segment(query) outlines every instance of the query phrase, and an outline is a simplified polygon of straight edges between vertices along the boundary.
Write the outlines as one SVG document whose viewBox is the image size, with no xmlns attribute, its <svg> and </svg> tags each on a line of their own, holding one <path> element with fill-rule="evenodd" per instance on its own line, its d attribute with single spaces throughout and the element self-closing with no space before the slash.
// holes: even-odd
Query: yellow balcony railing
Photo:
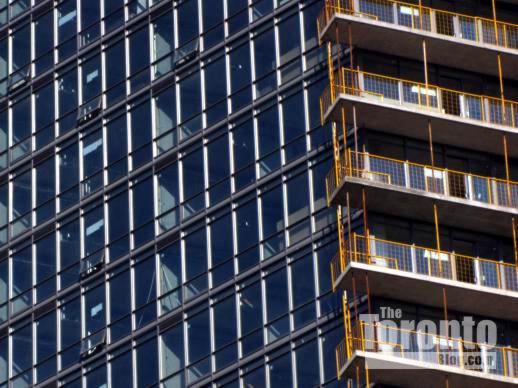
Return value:
<svg viewBox="0 0 518 388">
<path fill-rule="evenodd" d="M 340 274 L 344 272 L 349 262 L 356 262 L 399 271 L 438 278 L 446 279 L 497 289 L 518 292 L 518 282 L 517 267 L 513 264 L 487 259 L 458 254 L 454 252 L 439 251 L 435 249 L 389 241 L 369 236 L 368 240 L 365 236 L 353 233 L 351 240 L 346 241 L 344 245 L 346 250 L 342 255 L 338 254 L 331 260 L 331 272 L 334 285 Z"/>
<path fill-rule="evenodd" d="M 361 71 L 343 68 L 334 73 L 330 85 L 323 92 L 320 103 L 322 119 L 336 100 L 339 94 L 348 94 L 385 104 L 402 106 L 452 116 L 494 124 L 508 126 L 514 128 L 518 127 L 518 102 L 510 101 L 488 96 L 472 94 L 417 82 L 410 81 Z"/>
<path fill-rule="evenodd" d="M 453 197 L 488 204 L 514 208 L 518 208 L 518 182 L 466 173 L 462 172 L 383 157 L 363 152 L 356 152 L 348 149 L 344 156 L 337 165 L 333 166 L 332 170 L 328 173 L 326 182 L 328 201 L 341 182 L 346 177 L 361 178 L 370 181 L 379 182 L 400 187 Z"/>
<path fill-rule="evenodd" d="M 518 49 L 518 25 L 494 20 L 489 18 L 482 18 L 421 6 L 415 4 L 390 0 L 326 0 L 324 8 L 318 18 L 318 28 L 320 33 L 328 25 L 336 14 L 343 14 L 366 18 L 393 25 L 409 28 L 416 31 L 425 31 L 431 33 L 477 43 L 494 45 L 511 49 Z"/>
<path fill-rule="evenodd" d="M 479 373 L 481 378 L 493 375 L 514 378 L 518 377 L 518 349 L 506 346 L 491 345 L 469 341 L 463 339 L 418 331 L 399 328 L 383 324 L 379 322 L 366 322 L 361 320 L 352 324 L 348 323 L 351 327 L 343 343 L 339 344 L 336 350 L 337 358 L 337 366 L 341 371 L 349 358 L 357 351 L 367 353 L 371 352 L 397 358 L 403 363 L 407 361 L 452 367 Z"/>
</svg>

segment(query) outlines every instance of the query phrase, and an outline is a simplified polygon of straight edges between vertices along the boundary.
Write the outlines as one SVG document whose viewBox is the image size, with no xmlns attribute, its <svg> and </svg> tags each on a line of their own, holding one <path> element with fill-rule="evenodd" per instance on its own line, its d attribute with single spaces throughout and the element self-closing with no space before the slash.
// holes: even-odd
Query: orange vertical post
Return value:
<svg viewBox="0 0 518 388">
<path fill-rule="evenodd" d="M 339 31 L 338 24 L 336 24 L 335 31 L 335 35 L 337 51 L 337 55 L 338 73 L 338 83 L 341 87 L 343 84 L 341 74 L 342 74 L 341 67 L 341 47 L 339 37 Z"/>
<path fill-rule="evenodd" d="M 343 138 L 344 154 L 346 154 L 347 150 L 347 135 L 346 118 L 346 114 L 345 109 L 342 105 L 341 112 L 342 126 Z M 347 160 L 344 161 L 347 162 Z"/>
<path fill-rule="evenodd" d="M 352 230 L 351 221 L 350 202 L 350 196 L 349 192 L 347 192 L 346 197 L 347 212 L 348 224 L 348 231 L 349 251 L 349 255 L 352 255 Z M 348 261 L 352 260 L 351 256 L 350 258 L 349 256 Z"/>
<path fill-rule="evenodd" d="M 504 125 L 507 123 L 506 113 L 505 100 L 504 92 L 503 77 L 502 65 L 500 53 L 499 55 L 498 53 L 497 58 L 498 67 L 499 79 L 500 93 L 502 109 L 502 121 Z"/>
<path fill-rule="evenodd" d="M 345 269 L 345 249 L 344 234 L 344 230 L 342 222 L 342 215 L 341 206 L 337 206 L 337 224 L 338 230 L 339 252 L 340 266 L 340 270 L 342 273 Z"/>
<path fill-rule="evenodd" d="M 423 27 L 422 12 L 422 0 L 419 0 L 419 20 L 420 28 L 422 31 Z M 413 18 L 413 15 L 412 16 Z"/>
<path fill-rule="evenodd" d="M 369 264 L 371 259 L 370 254 L 370 236 L 368 222 L 367 210 L 365 189 L 363 187 L 362 192 L 362 206 L 363 212 L 364 232 L 366 240 L 366 247 L 367 261 Z"/>
<path fill-rule="evenodd" d="M 430 118 L 428 121 L 428 136 L 429 140 L 430 158 L 432 170 L 432 187 L 435 193 L 436 192 L 437 192 L 436 188 L 435 175 L 435 159 L 433 145 L 433 137 L 432 124 Z"/>
<path fill-rule="evenodd" d="M 503 122 L 505 125 L 506 119 L 505 102 L 503 82 L 502 66 L 500 53 L 497 56 L 498 69 L 500 85 L 500 89 L 502 109 L 502 116 Z M 495 35 L 495 39 L 496 45 L 500 45 L 500 38 L 498 28 L 497 20 L 496 5 L 495 0 L 492 0 L 492 5 L 493 23 Z"/>
<path fill-rule="evenodd" d="M 435 228 L 436 240 L 438 255 L 438 263 L 440 275 L 442 276 L 442 272 L 441 253 L 440 234 L 439 230 L 439 226 L 438 213 L 437 206 L 438 205 L 434 204 L 434 220 Z"/>
<path fill-rule="evenodd" d="M 426 106 L 428 109 L 430 105 L 429 96 L 429 82 L 428 71 L 427 52 L 427 48 L 425 39 L 424 38 L 422 42 L 423 52 L 424 71 L 425 79 L 425 89 L 426 96 L 425 98 L 426 102 Z"/>
<path fill-rule="evenodd" d="M 339 163 L 340 157 L 339 152 L 339 148 L 336 131 L 336 125 L 334 122 L 332 125 L 332 135 L 333 147 L 334 159 L 335 175 L 335 187 L 338 187 L 340 179 L 340 167 Z"/>
<path fill-rule="evenodd" d="M 508 157 L 508 148 L 507 139 L 506 135 L 503 135 L 504 158 L 505 160 L 506 181 L 507 185 L 508 203 L 508 206 L 513 206 L 511 193 L 510 178 L 510 173 Z"/>
<path fill-rule="evenodd" d="M 512 232 L 513 240 L 513 244 L 515 261 L 515 265 L 518 269 L 518 245 L 517 241 L 516 224 L 516 220 L 513 216 L 512 221 L 512 227 L 513 231 Z"/>
<path fill-rule="evenodd" d="M 499 39 L 497 22 L 496 7 L 495 0 L 492 0 L 492 6 L 493 22 L 495 34 L 495 40 L 497 45 L 499 45 Z"/>
</svg>

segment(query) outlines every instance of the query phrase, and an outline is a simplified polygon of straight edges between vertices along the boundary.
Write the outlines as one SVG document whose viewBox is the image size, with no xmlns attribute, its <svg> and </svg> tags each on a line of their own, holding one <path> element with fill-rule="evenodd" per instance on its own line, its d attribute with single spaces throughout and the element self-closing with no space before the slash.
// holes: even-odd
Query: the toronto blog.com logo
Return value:
<svg viewBox="0 0 518 388">
<path fill-rule="evenodd" d="M 440 365 L 490 373 L 497 372 L 502 360 L 496 346 L 497 340 L 497 325 L 492 320 L 482 320 L 477 322 L 470 316 L 466 316 L 460 321 L 454 319 L 436 321 L 430 320 L 405 320 L 401 310 L 388 307 L 380 307 L 380 314 L 360 314 L 359 318 L 362 323 L 363 348 L 364 352 L 376 352 L 381 356 L 369 361 L 369 369 L 397 369 L 416 368 L 415 363 L 386 362 L 387 358 L 397 357 L 412 361 L 429 363 Z"/>
</svg>

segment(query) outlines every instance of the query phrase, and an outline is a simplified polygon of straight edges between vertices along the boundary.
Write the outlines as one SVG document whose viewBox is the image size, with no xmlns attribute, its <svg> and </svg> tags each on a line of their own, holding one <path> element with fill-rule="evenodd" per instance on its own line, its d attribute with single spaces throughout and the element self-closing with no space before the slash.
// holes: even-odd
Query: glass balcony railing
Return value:
<svg viewBox="0 0 518 388">
<path fill-rule="evenodd" d="M 516 265 L 493 260 L 473 257 L 419 246 L 388 241 L 376 238 L 372 236 L 367 237 L 354 233 L 349 240 L 341 244 L 341 250 L 346 252 L 339 252 L 331 261 L 331 272 L 334 285 L 350 262 L 354 262 L 421 275 L 472 284 L 483 287 L 518 292 L 518 278 Z"/>
<path fill-rule="evenodd" d="M 351 325 L 350 313 L 346 323 L 346 339 L 336 347 L 337 366 L 340 372 L 355 352 L 375 353 L 389 357 L 394 361 L 401 363 L 410 362 L 415 368 L 415 362 L 423 362 L 423 368 L 435 369 L 441 366 L 469 371 L 472 376 L 478 376 L 482 378 L 490 378 L 496 376 L 511 378 L 518 378 L 518 349 L 510 347 L 468 341 L 461 338 L 451 337 L 418 331 L 404 329 L 383 324 L 379 322 L 366 322 L 360 320 Z"/>
<path fill-rule="evenodd" d="M 334 166 L 327 176 L 326 181 L 327 197 L 329 203 L 333 194 L 344 178 L 349 177 L 359 178 L 374 182 L 378 182 L 399 187 L 427 192 L 487 204 L 514 208 L 518 208 L 518 182 L 466 173 L 462 172 L 383 157 L 363 152 L 356 152 L 348 149 L 344 158 L 339 161 L 338 168 Z"/>
<path fill-rule="evenodd" d="M 339 94 L 347 94 L 388 105 L 394 105 L 436 113 L 447 116 L 453 116 L 471 120 L 517 128 L 518 124 L 518 102 L 488 96 L 472 94 L 440 87 L 361 71 L 343 68 L 334 73 L 329 86 L 322 95 L 320 101 L 321 114 L 323 120 L 330 109 L 337 99 Z"/>
<path fill-rule="evenodd" d="M 389 0 L 326 0 L 324 8 L 318 18 L 318 28 L 320 32 L 328 25 L 336 14 L 342 14 L 371 19 L 380 22 L 408 28 L 414 31 L 423 31 L 443 36 L 476 43 L 493 45 L 513 49 L 518 49 L 518 25 L 485 18 L 476 17 L 422 6 L 415 4 Z"/>
</svg>

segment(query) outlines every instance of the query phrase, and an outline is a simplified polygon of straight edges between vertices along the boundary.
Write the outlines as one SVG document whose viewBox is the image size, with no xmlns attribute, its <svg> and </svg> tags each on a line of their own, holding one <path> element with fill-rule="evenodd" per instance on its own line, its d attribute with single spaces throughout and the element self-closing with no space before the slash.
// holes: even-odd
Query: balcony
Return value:
<svg viewBox="0 0 518 388">
<path fill-rule="evenodd" d="M 420 386 L 431 387 L 444 386 L 447 377 L 449 386 L 481 388 L 492 387 L 508 387 L 518 384 L 518 350 L 510 347 L 496 346 L 467 341 L 462 339 L 387 326 L 379 322 L 368 323 L 360 320 L 357 324 L 352 325 L 348 323 L 349 328 L 344 342 L 338 345 L 336 351 L 338 375 L 356 380 L 358 365 L 363 371 L 368 365 L 369 381 L 379 384 L 402 387 L 415 387 L 418 380 Z"/>
<path fill-rule="evenodd" d="M 354 276 L 357 290 L 362 293 L 367 293 L 366 274 L 369 280 L 369 292 L 373 295 L 420 304 L 442 308 L 444 303 L 442 289 L 446 289 L 448 309 L 504 319 L 518 321 L 518 277 L 516 265 L 493 260 L 472 257 L 425 247 L 388 241 L 371 236 L 367 237 L 353 233 L 350 240 L 344 242 L 339 252 L 331 261 L 331 270 L 334 289 L 351 290 Z"/>
<path fill-rule="evenodd" d="M 351 42 L 356 47 L 417 60 L 423 60 L 422 40 L 426 38 L 428 62 L 463 69 L 498 77 L 497 54 L 501 54 L 504 78 L 518 79 L 518 25 L 496 21 L 492 19 L 475 17 L 398 1 L 386 0 L 326 0 L 325 6 L 318 19 L 319 38 L 329 42 L 338 40 L 347 46 Z"/>
<path fill-rule="evenodd" d="M 518 217 L 518 182 L 482 176 L 393 159 L 362 152 L 355 152 L 348 148 L 346 155 L 342 155 L 337 171 L 335 165 L 326 178 L 327 197 L 330 204 L 346 204 L 346 193 L 350 194 L 351 207 L 362 208 L 362 190 L 366 191 L 368 209 L 399 216 L 433 222 L 433 205 L 438 204 L 441 223 L 462 228 L 469 224 L 472 229 L 491 234 L 511 235 L 512 217 Z"/>
<path fill-rule="evenodd" d="M 342 118 L 342 108 L 344 108 L 347 120 L 351 122 L 353 117 L 352 106 L 356 107 L 357 126 L 380 130 L 385 132 L 424 140 L 428 140 L 428 121 L 432 123 L 434 141 L 466 148 L 498 154 L 503 154 L 502 135 L 508 135 L 509 156 L 518 158 L 518 102 L 480 95 L 472 94 L 411 81 L 360 71 L 343 68 L 334 73 L 329 86 L 322 95 L 320 100 L 322 120 L 340 122 Z"/>
</svg>

